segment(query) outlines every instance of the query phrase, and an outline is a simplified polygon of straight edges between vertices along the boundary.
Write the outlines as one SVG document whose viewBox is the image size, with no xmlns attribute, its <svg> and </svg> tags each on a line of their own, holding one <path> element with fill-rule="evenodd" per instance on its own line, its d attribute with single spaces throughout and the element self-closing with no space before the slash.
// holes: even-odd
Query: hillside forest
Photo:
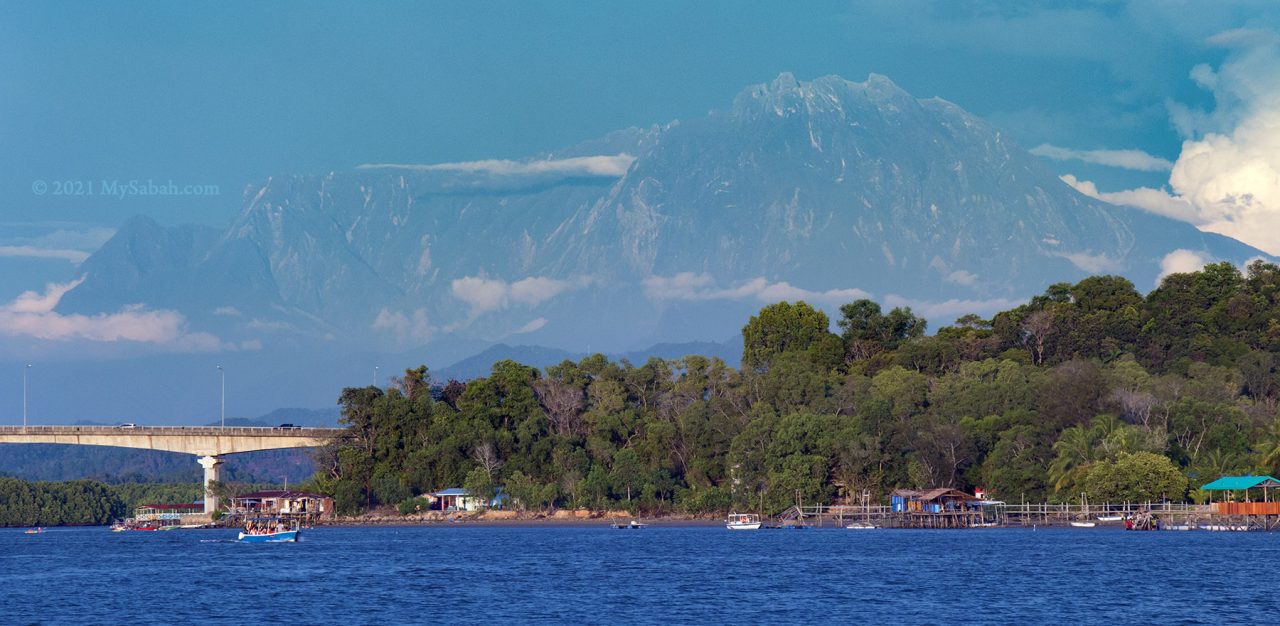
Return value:
<svg viewBox="0 0 1280 626">
<path fill-rule="evenodd" d="M 797 503 L 880 502 L 896 487 L 984 488 L 988 496 L 1009 501 L 1128 502 L 1203 499 L 1198 487 L 1224 474 L 1275 473 L 1280 466 L 1278 350 L 1280 346 L 1280 266 L 1256 260 L 1243 271 L 1228 263 L 1209 264 L 1200 271 L 1169 275 L 1145 297 L 1122 276 L 1094 276 L 1073 284 L 1055 284 L 1024 304 L 986 319 L 967 314 L 929 336 L 926 321 L 904 307 L 886 311 L 869 299 L 844 304 L 834 325 L 825 313 L 803 302 L 768 304 L 746 323 L 741 369 L 701 355 L 635 364 L 597 355 L 540 369 L 507 360 L 495 364 L 487 377 L 433 385 L 426 366 L 408 370 L 389 387 L 349 387 L 338 399 L 349 435 L 319 452 L 315 487 L 334 495 L 341 511 L 353 512 L 381 505 L 412 504 L 417 494 L 460 485 L 478 494 L 506 493 L 515 508 L 588 507 L 699 514 L 741 509 L 776 512 Z"/>
</svg>

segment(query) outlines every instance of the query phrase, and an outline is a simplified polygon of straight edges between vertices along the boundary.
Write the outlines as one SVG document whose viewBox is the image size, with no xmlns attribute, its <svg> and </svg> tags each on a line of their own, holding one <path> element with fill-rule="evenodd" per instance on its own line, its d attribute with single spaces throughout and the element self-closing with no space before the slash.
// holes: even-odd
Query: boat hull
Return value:
<svg viewBox="0 0 1280 626">
<path fill-rule="evenodd" d="M 260 542 L 266 543 L 269 542 L 294 542 L 298 541 L 299 531 L 293 530 L 267 534 L 253 534 L 239 533 L 239 541 L 255 543 Z"/>
<path fill-rule="evenodd" d="M 758 521 L 753 523 L 734 523 L 726 524 L 726 528 L 730 530 L 759 530 L 762 524 Z"/>
</svg>

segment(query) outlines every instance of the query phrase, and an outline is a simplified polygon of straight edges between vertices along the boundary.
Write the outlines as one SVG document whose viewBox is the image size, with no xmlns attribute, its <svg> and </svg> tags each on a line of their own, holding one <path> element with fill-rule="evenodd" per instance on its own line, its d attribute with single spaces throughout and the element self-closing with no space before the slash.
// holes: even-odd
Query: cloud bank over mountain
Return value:
<svg viewBox="0 0 1280 626">
<path fill-rule="evenodd" d="M 1216 69 L 1204 63 L 1193 67 L 1189 75 L 1198 86 L 1213 93 L 1216 108 L 1205 112 L 1175 103 L 1170 105 L 1171 121 L 1185 139 L 1179 156 L 1170 169 L 1169 189 L 1139 188 L 1115 192 L 1101 192 L 1091 183 L 1068 176 L 1063 179 L 1087 195 L 1117 204 L 1132 206 L 1194 224 L 1205 231 L 1225 234 L 1277 255 L 1280 251 L 1280 35 L 1268 30 L 1238 29 L 1217 34 L 1208 41 L 1227 50 L 1227 59 Z M 1087 161 L 1125 167 L 1145 162 L 1138 154 L 1111 160 L 1096 158 L 1098 154 L 1042 146 L 1037 153 L 1052 158 L 1080 158 Z"/>
</svg>

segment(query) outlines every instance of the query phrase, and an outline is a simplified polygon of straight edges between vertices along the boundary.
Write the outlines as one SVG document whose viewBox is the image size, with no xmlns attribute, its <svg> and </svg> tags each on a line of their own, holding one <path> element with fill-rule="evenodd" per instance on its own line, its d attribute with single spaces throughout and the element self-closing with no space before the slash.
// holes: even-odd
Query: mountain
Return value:
<svg viewBox="0 0 1280 626">
<path fill-rule="evenodd" d="M 330 376 L 352 364 L 355 351 L 386 367 L 456 361 L 494 343 L 538 345 L 567 353 L 620 353 L 661 342 L 684 343 L 733 333 L 764 303 L 802 298 L 829 310 L 859 297 L 912 306 L 936 328 L 967 312 L 988 313 L 1043 290 L 1047 285 L 1096 273 L 1122 273 L 1144 290 L 1154 285 L 1163 257 L 1178 248 L 1237 262 L 1266 254 L 1237 241 L 1153 214 L 1104 203 L 1077 193 L 998 129 L 945 100 L 915 98 L 881 75 L 857 83 L 830 76 L 802 82 L 784 73 L 774 81 L 745 88 L 724 111 L 645 129 L 630 129 L 530 160 L 421 165 L 372 164 L 351 170 L 274 176 L 246 188 L 239 214 L 224 230 L 159 226 L 145 217 L 129 221 L 78 269 L 84 280 L 59 301 L 58 312 L 95 314 L 136 305 L 180 311 L 191 330 L 216 335 L 224 346 L 261 347 L 261 370 L 280 371 L 324 362 Z M 333 395 L 272 402 L 330 404 Z"/>
</svg>

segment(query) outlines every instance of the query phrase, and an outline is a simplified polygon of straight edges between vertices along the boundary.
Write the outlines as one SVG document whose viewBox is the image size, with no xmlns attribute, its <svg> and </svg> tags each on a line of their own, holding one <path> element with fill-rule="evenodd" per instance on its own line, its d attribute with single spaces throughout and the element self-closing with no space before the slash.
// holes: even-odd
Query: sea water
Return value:
<svg viewBox="0 0 1280 626">
<path fill-rule="evenodd" d="M 1274 591 L 1280 566 L 1280 533 L 1128 532 L 1107 529 L 1037 530 L 854 530 L 832 529 L 729 531 L 721 527 L 650 526 L 640 530 L 616 530 L 601 526 L 456 526 L 434 527 L 323 528 L 305 531 L 297 544 L 238 544 L 235 529 L 113 533 L 104 528 L 57 528 L 30 536 L 17 529 L 0 530 L 0 624 L 198 623 L 205 624 L 703 623 L 1126 624 L 1274 624 L 1280 603 Z"/>
</svg>

